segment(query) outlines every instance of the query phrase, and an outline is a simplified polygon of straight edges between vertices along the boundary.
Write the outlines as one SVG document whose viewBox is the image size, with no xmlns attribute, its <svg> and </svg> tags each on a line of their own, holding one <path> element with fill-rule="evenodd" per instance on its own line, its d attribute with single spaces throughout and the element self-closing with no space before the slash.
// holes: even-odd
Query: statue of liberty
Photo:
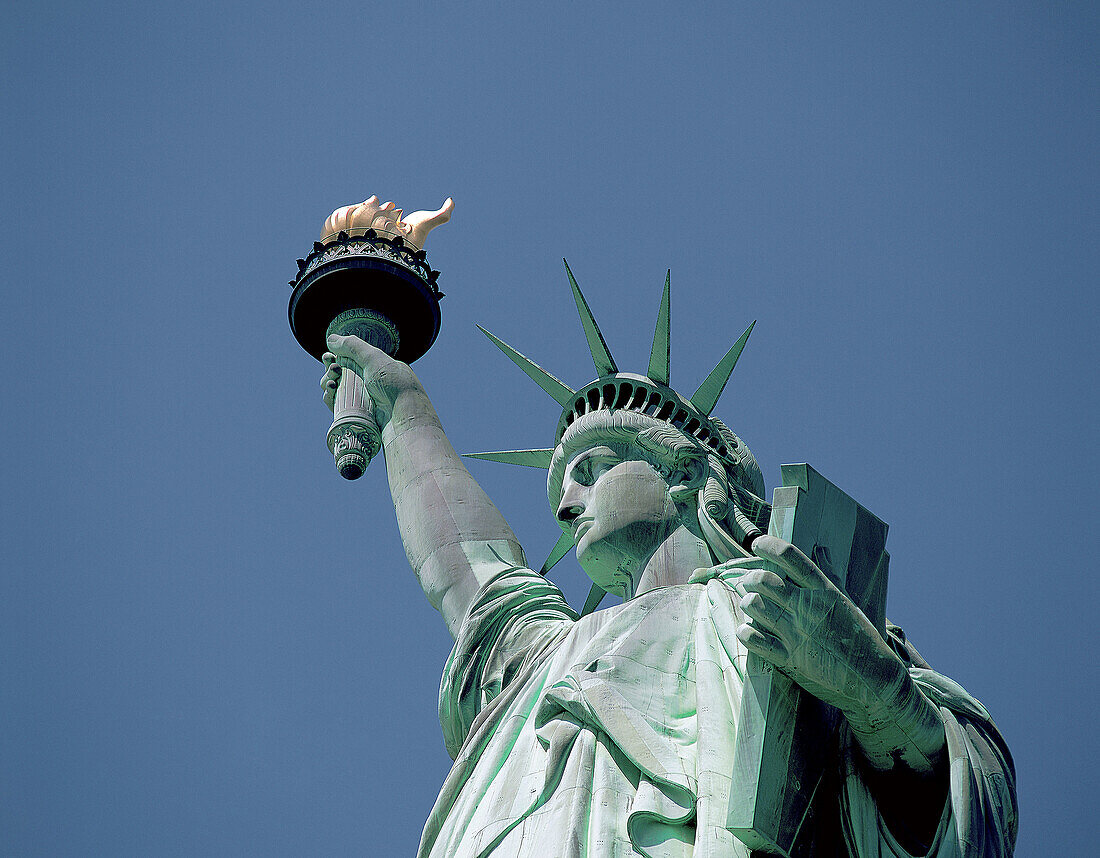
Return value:
<svg viewBox="0 0 1100 858">
<path fill-rule="evenodd" d="M 420 858 L 738 857 L 754 854 L 726 825 L 737 782 L 735 752 L 748 664 L 760 658 L 838 716 L 824 756 L 826 773 L 811 799 L 817 811 L 792 854 L 828 856 L 1010 856 L 1017 831 L 1014 773 L 1008 750 L 985 709 L 957 683 L 933 671 L 896 627 L 876 622 L 835 581 L 826 554 L 812 556 L 772 533 L 761 470 L 745 443 L 712 413 L 753 327 L 747 329 L 693 396 L 683 397 L 669 386 L 669 290 L 667 280 L 646 374 L 621 373 L 571 272 L 569 279 L 598 378 L 575 391 L 494 336 L 487 336 L 564 408 L 551 448 L 480 454 L 484 458 L 548 469 L 548 502 L 563 536 L 541 572 L 531 569 L 516 536 L 457 455 L 413 369 L 356 337 L 330 336 L 323 387 L 330 408 L 345 363 L 359 367 L 373 406 L 401 535 L 412 570 L 456 641 L 442 678 L 438 709 L 447 749 L 455 762 L 424 828 Z M 573 546 L 594 592 L 578 614 L 544 571 Z M 622 597 L 623 603 L 594 611 L 605 591 Z"/>
</svg>

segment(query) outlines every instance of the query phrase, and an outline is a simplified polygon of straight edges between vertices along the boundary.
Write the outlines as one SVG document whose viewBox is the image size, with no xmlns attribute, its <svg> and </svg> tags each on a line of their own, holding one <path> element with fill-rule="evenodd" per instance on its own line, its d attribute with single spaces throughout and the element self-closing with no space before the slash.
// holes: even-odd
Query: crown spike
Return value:
<svg viewBox="0 0 1100 858">
<path fill-rule="evenodd" d="M 614 360 L 599 329 L 595 319 L 565 259 L 563 259 L 578 311 L 596 370 L 599 377 L 616 374 L 618 370 Z"/>
<path fill-rule="evenodd" d="M 648 377 L 667 386 L 670 382 L 670 269 L 666 275 L 666 281 L 655 329 L 648 371 Z"/>
<path fill-rule="evenodd" d="M 540 574 L 544 576 L 571 550 L 574 544 L 571 534 L 567 532 L 563 532 L 558 539 L 540 570 Z"/>
<path fill-rule="evenodd" d="M 472 453 L 463 454 L 465 457 L 536 468 L 548 470 L 554 453 L 554 449 L 529 449 L 527 450 L 518 450 Z"/>
<path fill-rule="evenodd" d="M 518 366 L 562 407 L 566 407 L 571 401 L 574 391 L 558 379 L 545 371 L 539 366 L 485 329 L 477 325 L 482 332 Z"/>
<path fill-rule="evenodd" d="M 606 591 L 594 583 L 590 590 L 589 594 L 581 611 L 580 616 L 586 616 L 595 610 L 606 595 Z"/>
<path fill-rule="evenodd" d="M 706 416 L 710 415 L 727 383 L 756 322 L 755 319 L 702 383 L 690 399 L 691 404 Z"/>
</svg>

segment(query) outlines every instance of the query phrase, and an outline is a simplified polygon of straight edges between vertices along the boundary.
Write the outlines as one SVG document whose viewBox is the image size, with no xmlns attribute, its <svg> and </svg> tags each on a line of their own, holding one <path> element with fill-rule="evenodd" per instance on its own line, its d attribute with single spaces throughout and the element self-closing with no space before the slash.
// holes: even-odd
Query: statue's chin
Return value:
<svg viewBox="0 0 1100 858">
<path fill-rule="evenodd" d="M 627 590 L 631 588 L 631 576 L 628 570 L 638 565 L 635 561 L 603 543 L 597 543 L 578 551 L 578 561 L 587 575 L 597 586 L 614 595 L 623 596 Z"/>
<path fill-rule="evenodd" d="M 608 582 L 595 579 L 589 576 L 590 580 L 606 592 L 624 599 L 626 598 L 626 588 L 622 583 Z"/>
</svg>

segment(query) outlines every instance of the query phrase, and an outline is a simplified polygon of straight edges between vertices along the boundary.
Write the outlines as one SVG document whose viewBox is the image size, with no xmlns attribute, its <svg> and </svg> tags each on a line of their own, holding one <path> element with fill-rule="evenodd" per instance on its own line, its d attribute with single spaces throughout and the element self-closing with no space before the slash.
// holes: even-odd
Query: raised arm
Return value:
<svg viewBox="0 0 1100 858">
<path fill-rule="evenodd" d="M 363 369 L 365 386 L 374 401 L 392 497 L 406 554 L 427 598 L 441 613 L 453 637 L 457 637 L 462 621 L 479 587 L 504 564 L 526 565 L 523 552 L 511 528 L 466 468 L 446 436 L 432 404 L 412 369 L 356 337 L 329 337 L 329 351 L 352 360 Z M 326 354 L 327 371 L 322 381 L 329 407 L 341 368 Z"/>
</svg>

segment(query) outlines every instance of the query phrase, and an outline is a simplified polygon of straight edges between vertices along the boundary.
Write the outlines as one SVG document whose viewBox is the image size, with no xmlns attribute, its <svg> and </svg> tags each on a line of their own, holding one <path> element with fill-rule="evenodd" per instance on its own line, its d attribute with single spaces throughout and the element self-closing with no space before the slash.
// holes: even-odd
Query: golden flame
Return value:
<svg viewBox="0 0 1100 858">
<path fill-rule="evenodd" d="M 403 218 L 403 210 L 395 207 L 393 202 L 379 203 L 378 197 L 373 195 L 361 203 L 339 207 L 327 218 L 323 226 L 320 239 L 322 243 L 334 238 L 341 232 L 345 232 L 350 236 L 361 236 L 370 228 L 379 234 L 392 237 L 401 236 L 406 243 L 421 250 L 428 234 L 434 228 L 449 221 L 454 207 L 453 200 L 449 197 L 437 211 L 417 211 Z"/>
</svg>

